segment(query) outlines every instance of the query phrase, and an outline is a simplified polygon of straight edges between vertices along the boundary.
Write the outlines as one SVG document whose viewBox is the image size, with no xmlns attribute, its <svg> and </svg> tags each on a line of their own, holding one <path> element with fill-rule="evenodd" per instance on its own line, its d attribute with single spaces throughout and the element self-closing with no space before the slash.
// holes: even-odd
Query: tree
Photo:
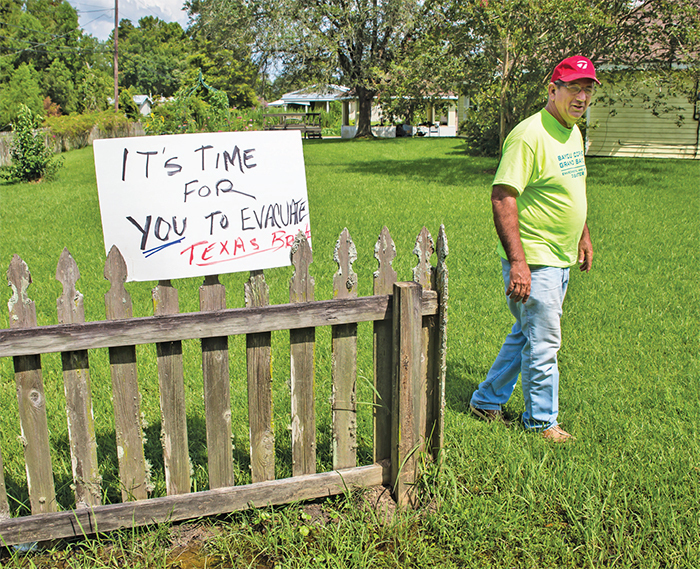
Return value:
<svg viewBox="0 0 700 569">
<path fill-rule="evenodd" d="M 225 34 L 240 45 L 252 45 L 253 58 L 260 69 L 268 69 L 272 61 L 283 71 L 302 70 L 310 81 L 340 82 L 352 88 L 359 103 L 357 136 L 371 136 L 370 123 L 372 101 L 377 92 L 376 87 L 380 77 L 399 56 L 415 27 L 416 19 L 423 13 L 422 4 L 411 0 L 328 0 L 324 2 L 313 0 L 254 0 L 247 2 L 236 0 L 197 0 L 189 4 L 190 14 L 195 17 L 200 28 L 221 35 Z"/>
<path fill-rule="evenodd" d="M 264 43 L 258 35 L 263 30 L 262 22 L 256 22 L 252 15 L 255 8 L 250 4 L 244 4 L 235 0 L 215 0 L 219 4 L 215 7 L 197 0 L 185 3 L 191 15 L 198 14 L 189 31 L 196 46 L 196 51 L 190 59 L 190 65 L 202 72 L 211 86 L 226 93 L 233 105 L 239 107 L 249 107 L 254 105 L 257 100 L 255 88 L 259 71 L 259 63 L 266 58 L 258 56 L 258 62 L 254 61 L 252 46 Z"/>
<path fill-rule="evenodd" d="M 577 53 L 588 56 L 594 63 L 617 69 L 627 75 L 641 68 L 647 73 L 671 69 L 674 62 L 697 69 L 698 1 L 680 2 L 673 0 L 569 0 L 564 4 L 554 0 L 435 0 L 431 7 L 433 13 L 444 15 L 435 19 L 434 35 L 447 41 L 448 48 L 444 50 L 443 60 L 452 62 L 444 66 L 462 92 L 471 96 L 479 105 L 475 122 L 480 135 L 490 135 L 480 122 L 480 116 L 497 117 L 498 151 L 510 129 L 544 103 L 545 88 L 555 65 L 563 58 Z M 490 133 L 493 138 L 496 125 L 492 123 Z"/>
<path fill-rule="evenodd" d="M 51 64 L 42 77 L 42 81 L 43 92 L 50 98 L 52 102 L 57 104 L 63 112 L 68 113 L 74 112 L 77 108 L 77 100 L 73 76 L 62 60 L 56 59 Z"/>
<path fill-rule="evenodd" d="M 20 107 L 26 105 L 35 116 L 43 117 L 44 112 L 43 101 L 36 72 L 30 64 L 22 64 L 13 74 L 11 80 L 0 89 L 0 129 L 4 130 L 17 119 Z"/>
<path fill-rule="evenodd" d="M 124 87 L 133 87 L 138 94 L 159 95 L 170 97 L 178 90 L 183 83 L 190 65 L 188 60 L 193 51 L 193 43 L 178 23 L 167 23 L 155 17 L 147 16 L 139 20 L 137 28 L 128 20 L 122 20 L 119 25 L 119 63 L 120 85 Z"/>
<path fill-rule="evenodd" d="M 15 74 L 21 69 L 33 68 L 32 76 L 39 82 L 41 100 L 48 96 L 66 112 L 76 110 L 80 105 L 74 90 L 87 67 L 94 73 L 101 73 L 107 68 L 103 55 L 104 46 L 94 38 L 83 33 L 78 26 L 78 16 L 74 8 L 66 0 L 0 0 L 0 89 L 7 92 Z M 32 90 L 28 104 L 36 113 L 34 94 Z M 16 104 L 2 101 L 7 106 L 17 109 Z"/>
<path fill-rule="evenodd" d="M 76 86 L 78 111 L 83 113 L 88 112 L 106 110 L 108 103 L 108 98 L 113 95 L 113 79 L 106 73 L 97 69 L 86 66 L 77 76 L 77 82 Z"/>
</svg>

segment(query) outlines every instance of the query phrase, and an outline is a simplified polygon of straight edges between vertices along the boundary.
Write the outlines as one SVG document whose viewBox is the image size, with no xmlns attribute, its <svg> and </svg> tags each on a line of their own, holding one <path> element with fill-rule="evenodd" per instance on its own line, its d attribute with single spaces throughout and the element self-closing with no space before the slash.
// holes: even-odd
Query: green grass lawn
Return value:
<svg viewBox="0 0 700 569">
<path fill-rule="evenodd" d="M 417 512 L 403 512 L 387 524 L 352 499 L 339 498 L 324 504 L 326 525 L 315 524 L 301 505 L 236 514 L 217 522 L 206 547 L 213 567 L 528 567 L 700 567 L 700 288 L 696 275 L 700 260 L 700 165 L 699 161 L 588 159 L 589 219 L 595 254 L 590 275 L 573 270 L 562 323 L 560 421 L 578 442 L 556 447 L 514 425 L 508 429 L 474 420 L 467 411 L 470 394 L 485 376 L 512 322 L 504 302 L 489 196 L 496 159 L 467 157 L 459 139 L 401 139 L 366 141 L 306 141 L 304 148 L 313 239 L 316 299 L 332 298 L 333 248 L 344 226 L 357 244 L 359 295 L 371 295 L 375 245 L 383 224 L 389 228 L 398 250 L 394 266 L 402 280 L 411 280 L 414 240 L 424 224 L 436 239 L 440 224 L 445 224 L 449 245 L 450 290 L 445 463 L 439 474 L 429 467 L 423 486 L 432 505 Z M 27 262 L 34 281 L 28 292 L 36 303 L 39 325 L 56 324 L 56 302 L 62 287 L 54 277 L 61 250 L 67 246 L 79 265 L 87 320 L 104 320 L 105 262 L 91 148 L 65 154 L 65 168 L 54 183 L 0 186 L 0 266 L 5 272 L 14 253 Z M 54 553 L 66 567 L 173 567 L 167 529 L 123 533 Z M 12 360 L 0 359 L 0 444 L 13 514 L 27 514 L 28 499 L 19 431 Z M 70 464 L 59 356 L 42 357 L 58 498 L 62 508 L 71 507 Z M 119 501 L 109 372 L 105 352 L 90 351 L 91 374 L 106 501 Z M 188 424 L 196 488 L 207 488 L 200 354 L 197 342 L 185 342 Z M 154 347 L 145 345 L 138 350 L 140 389 L 156 494 L 164 494 Z M 273 376 L 278 477 L 289 476 L 289 366 L 284 334 L 273 335 Z M 230 339 L 235 457 L 238 483 L 249 482 L 244 339 Z M 317 356 L 318 468 L 329 471 L 330 330 L 320 329 Z M 359 461 L 371 462 L 371 327 L 360 325 L 359 383 Z M 287 302 L 291 267 L 266 271 L 273 304 Z M 152 315 L 151 288 L 157 283 L 128 283 L 136 316 Z M 182 312 L 196 310 L 199 279 L 177 281 Z M 229 307 L 242 307 L 244 274 L 223 276 Z M 0 557 L 0 566 L 54 566 L 43 557 L 24 557 Z M 516 417 L 524 408 L 519 386 L 505 411 Z M 0 310 L 0 327 L 8 328 L 7 309 Z"/>
</svg>

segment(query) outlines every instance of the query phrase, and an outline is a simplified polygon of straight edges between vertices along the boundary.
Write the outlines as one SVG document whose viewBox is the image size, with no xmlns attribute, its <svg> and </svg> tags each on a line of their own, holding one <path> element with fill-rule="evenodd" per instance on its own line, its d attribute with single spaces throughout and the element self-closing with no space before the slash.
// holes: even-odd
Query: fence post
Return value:
<svg viewBox="0 0 700 569">
<path fill-rule="evenodd" d="M 191 485 L 187 427 L 182 346 L 182 341 L 156 343 L 156 350 L 160 398 L 161 420 L 161 438 L 163 454 L 167 495 L 189 493 Z M 162 280 L 152 291 L 154 315 L 159 316 L 177 314 L 179 310 L 178 291 L 174 288 L 169 280 Z"/>
<path fill-rule="evenodd" d="M 148 499 L 149 482 L 145 464 L 138 384 L 135 346 L 109 347 L 109 353 L 118 458 L 123 501 Z M 113 246 L 108 255 L 105 266 L 104 276 L 112 286 L 105 296 L 106 316 L 108 320 L 127 319 L 132 318 L 132 310 L 131 297 L 124 287 L 127 276 L 127 270 L 125 262 L 117 247 Z"/>
<path fill-rule="evenodd" d="M 230 393 L 228 338 L 224 337 L 203 338 L 201 342 L 208 456 L 209 484 L 211 489 L 234 486 Z M 200 289 L 200 311 L 206 311 L 226 309 L 225 287 L 219 283 L 218 276 L 206 276 L 204 282 Z"/>
<path fill-rule="evenodd" d="M 444 224 L 439 228 L 437 251 L 438 260 L 436 270 L 436 288 L 439 295 L 439 307 L 437 337 L 436 347 L 438 352 L 436 363 L 436 371 L 437 377 L 435 385 L 434 402 L 434 428 L 431 442 L 433 459 L 438 459 L 438 454 L 444 445 L 444 421 L 445 399 L 446 367 L 447 340 L 448 304 L 449 295 L 448 284 L 449 275 L 446 261 L 449 251 Z"/>
<path fill-rule="evenodd" d="M 393 320 L 394 350 L 393 364 L 394 370 L 394 385 L 392 401 L 392 434 L 391 479 L 396 500 L 399 505 L 414 505 L 414 496 L 412 486 L 416 478 L 417 458 L 416 453 L 421 452 L 420 413 L 421 399 L 417 396 L 421 381 L 422 307 L 422 287 L 416 283 L 401 282 L 393 285 Z"/>
<path fill-rule="evenodd" d="M 99 467 L 97 457 L 97 448 L 93 413 L 88 350 L 79 350 L 61 353 L 72 467 L 76 507 L 81 508 L 99 505 L 101 500 Z M 63 295 L 57 299 L 58 324 L 74 324 L 84 323 L 83 295 L 76 290 L 75 285 L 80 276 L 76 262 L 65 247 L 57 265 L 56 278 L 63 286 Z"/>
<path fill-rule="evenodd" d="M 57 508 L 51 461 L 45 398 L 40 355 L 30 355 L 13 357 L 14 364 L 22 439 L 24 449 L 27 478 L 32 514 L 55 512 Z M 10 263 L 7 275 L 13 294 L 8 304 L 10 315 L 10 328 L 33 327 L 37 325 L 35 304 L 27 297 L 27 289 L 32 281 L 27 265 L 15 254 Z"/>
<path fill-rule="evenodd" d="M 253 483 L 275 479 L 274 433 L 273 426 L 271 355 L 271 331 L 255 334 L 246 334 L 246 343 L 248 390 L 248 407 L 250 442 L 251 474 Z M 246 307 L 260 307 L 269 305 L 269 288 L 265 280 L 263 271 L 250 271 L 250 279 L 244 286 Z"/>
</svg>

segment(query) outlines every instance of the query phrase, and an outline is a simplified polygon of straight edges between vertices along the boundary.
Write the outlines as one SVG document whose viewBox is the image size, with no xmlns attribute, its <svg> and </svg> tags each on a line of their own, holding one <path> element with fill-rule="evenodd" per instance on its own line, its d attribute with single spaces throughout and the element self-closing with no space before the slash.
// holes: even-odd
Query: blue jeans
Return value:
<svg viewBox="0 0 700 569">
<path fill-rule="evenodd" d="M 562 306 L 569 280 L 569 268 L 531 267 L 531 295 L 525 304 L 507 299 L 508 307 L 516 320 L 485 380 L 479 386 L 471 398 L 471 406 L 487 410 L 499 410 L 510 398 L 520 373 L 525 404 L 522 422 L 526 428 L 547 429 L 557 424 L 559 375 L 557 361 L 557 355 L 561 342 L 560 320 L 562 312 Z M 510 264 L 502 259 L 503 278 L 506 290 L 509 284 Z"/>
</svg>

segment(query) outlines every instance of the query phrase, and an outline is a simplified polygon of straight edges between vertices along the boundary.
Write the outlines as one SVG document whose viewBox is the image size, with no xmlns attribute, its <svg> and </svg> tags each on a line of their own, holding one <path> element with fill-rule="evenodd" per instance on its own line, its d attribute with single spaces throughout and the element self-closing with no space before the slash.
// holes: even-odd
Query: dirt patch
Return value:
<svg viewBox="0 0 700 569">
<path fill-rule="evenodd" d="M 216 527 L 199 523 L 187 523 L 174 526 L 170 529 L 170 540 L 172 548 L 186 548 L 198 544 L 202 544 L 217 535 L 219 531 Z"/>
<path fill-rule="evenodd" d="M 303 509 L 304 513 L 308 516 L 308 520 L 310 525 L 324 526 L 331 521 L 330 517 L 325 511 L 321 503 L 312 503 L 304 506 Z"/>
<path fill-rule="evenodd" d="M 363 505 L 375 513 L 380 524 L 384 525 L 392 521 L 396 512 L 397 506 L 392 496 L 389 488 L 384 486 L 377 486 L 366 489 L 362 494 L 361 498 Z"/>
</svg>

